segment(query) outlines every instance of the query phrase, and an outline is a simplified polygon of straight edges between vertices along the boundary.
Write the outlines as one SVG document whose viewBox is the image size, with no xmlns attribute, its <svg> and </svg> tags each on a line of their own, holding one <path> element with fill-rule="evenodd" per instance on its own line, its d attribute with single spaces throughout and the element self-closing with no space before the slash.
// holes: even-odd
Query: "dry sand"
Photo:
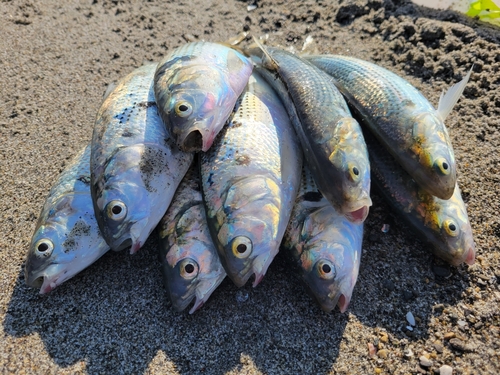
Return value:
<svg viewBox="0 0 500 375">
<path fill-rule="evenodd" d="M 0 291 L 0 373 L 65 374 L 85 373 L 94 374 L 303 374 L 438 374 L 443 363 L 454 368 L 454 374 L 500 374 L 499 193 L 500 31 L 451 12 L 430 10 L 399 0 L 315 1 L 257 1 L 258 8 L 249 12 L 246 2 L 214 0 L 165 1 L 89 0 L 83 1 L 45 0 L 0 1 L 0 184 L 1 188 Z M 320 51 L 347 54 L 371 60 L 407 78 L 436 105 L 441 91 L 462 78 L 474 62 L 474 71 L 463 97 L 447 120 L 459 165 L 459 181 L 468 208 L 479 256 L 475 266 L 449 267 L 438 260 L 410 232 L 377 196 L 367 223 L 360 276 L 347 314 L 321 312 L 279 255 L 262 283 L 255 290 L 248 286 L 240 291 L 226 280 L 202 309 L 193 315 L 174 313 L 164 293 L 154 238 L 134 257 L 125 252 L 112 253 L 44 297 L 24 285 L 23 264 L 36 219 L 50 187 L 66 162 L 90 140 L 94 119 L 107 85 L 125 75 L 147 60 L 157 60 L 189 38 L 224 41 L 245 29 L 257 35 L 269 33 L 269 44 L 301 48 L 307 35 L 313 36 Z M 410 311 L 418 318 L 414 332 L 405 332 L 405 314 Z M 376 356 L 369 357 L 368 343 L 380 348 Z M 381 233 L 381 226 L 390 223 L 390 232 Z M 427 354 L 430 364 L 418 358 Z"/>
</svg>

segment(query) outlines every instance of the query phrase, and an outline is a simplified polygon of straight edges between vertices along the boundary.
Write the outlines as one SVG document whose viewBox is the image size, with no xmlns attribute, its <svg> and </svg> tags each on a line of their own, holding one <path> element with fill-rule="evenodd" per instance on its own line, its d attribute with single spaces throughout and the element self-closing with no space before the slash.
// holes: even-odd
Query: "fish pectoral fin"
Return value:
<svg viewBox="0 0 500 375">
<path fill-rule="evenodd" d="M 458 101 L 464 91 L 465 87 L 469 80 L 472 72 L 473 65 L 470 70 L 466 76 L 459 82 L 450 87 L 446 93 L 443 91 L 440 98 L 437 111 L 437 114 L 442 121 L 444 121 L 452 110 L 455 105 Z"/>
</svg>

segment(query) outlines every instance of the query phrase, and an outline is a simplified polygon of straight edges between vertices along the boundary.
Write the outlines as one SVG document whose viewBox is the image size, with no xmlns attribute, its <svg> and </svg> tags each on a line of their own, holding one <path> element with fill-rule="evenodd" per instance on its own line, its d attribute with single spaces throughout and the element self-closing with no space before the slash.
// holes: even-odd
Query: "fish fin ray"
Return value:
<svg viewBox="0 0 500 375">
<path fill-rule="evenodd" d="M 472 72 L 473 66 L 471 68 L 465 77 L 459 82 L 450 87 L 446 92 L 443 91 L 441 94 L 438 106 L 437 113 L 441 120 L 444 121 L 460 98 L 470 78 Z"/>
<path fill-rule="evenodd" d="M 253 35 L 253 39 L 258 48 L 263 52 L 265 58 L 262 59 L 262 63 L 267 69 L 272 70 L 278 70 L 279 66 L 275 59 L 273 59 L 269 52 L 267 50 L 265 46 L 254 36 Z"/>
</svg>

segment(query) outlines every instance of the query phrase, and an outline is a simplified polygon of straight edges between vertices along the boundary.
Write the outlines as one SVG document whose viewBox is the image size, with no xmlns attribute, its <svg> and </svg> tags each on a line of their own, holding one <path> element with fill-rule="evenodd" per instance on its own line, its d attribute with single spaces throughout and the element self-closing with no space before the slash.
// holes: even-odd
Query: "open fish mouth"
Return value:
<svg viewBox="0 0 500 375">
<path fill-rule="evenodd" d="M 354 223 L 359 224 L 363 223 L 368 215 L 369 211 L 369 206 L 365 206 L 353 211 L 345 213 L 345 215 L 344 215 L 350 222 Z"/>
<path fill-rule="evenodd" d="M 467 265 L 472 265 L 475 263 L 475 259 L 476 253 L 474 247 L 470 247 L 467 252 L 467 255 L 465 259 L 465 263 L 469 264 Z"/>
</svg>

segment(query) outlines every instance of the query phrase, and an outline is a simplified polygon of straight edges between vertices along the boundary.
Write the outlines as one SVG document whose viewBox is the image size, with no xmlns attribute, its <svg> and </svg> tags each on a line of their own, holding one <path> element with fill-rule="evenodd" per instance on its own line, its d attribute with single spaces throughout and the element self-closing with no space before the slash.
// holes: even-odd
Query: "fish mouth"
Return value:
<svg viewBox="0 0 500 375">
<path fill-rule="evenodd" d="M 186 136 L 179 146 L 183 151 L 188 152 L 206 151 L 202 134 L 199 130 L 193 130 Z"/>
<path fill-rule="evenodd" d="M 364 222 L 368 215 L 369 211 L 369 206 L 366 205 L 358 209 L 353 211 L 347 212 L 344 215 L 349 221 L 356 224 L 360 224 Z"/>
<path fill-rule="evenodd" d="M 209 116 L 200 121 L 195 122 L 189 131 L 185 135 L 182 139 L 178 144 L 180 149 L 185 152 L 197 152 L 201 151 L 205 152 L 209 150 L 213 143 L 216 135 L 219 129 L 212 129 L 214 122 L 218 119 L 213 116 Z"/>
<path fill-rule="evenodd" d="M 130 254 L 134 254 L 143 246 L 147 239 L 150 233 L 147 231 L 148 217 L 138 221 L 131 226 L 130 231 L 130 239 L 131 241 Z"/>
<path fill-rule="evenodd" d="M 349 305 L 350 301 L 350 297 L 344 294 L 340 294 L 339 298 L 338 299 L 337 306 L 338 306 L 341 313 L 344 313 L 347 309 Z"/>
<path fill-rule="evenodd" d="M 467 255 L 465 259 L 465 263 L 466 263 L 469 265 L 473 265 L 475 262 L 475 258 L 476 254 L 475 249 L 474 247 L 470 247 L 467 252 Z"/>
<path fill-rule="evenodd" d="M 192 314 L 204 305 L 205 301 L 205 298 L 200 298 L 196 297 L 195 302 L 191 309 L 189 310 L 189 314 Z"/>
</svg>

